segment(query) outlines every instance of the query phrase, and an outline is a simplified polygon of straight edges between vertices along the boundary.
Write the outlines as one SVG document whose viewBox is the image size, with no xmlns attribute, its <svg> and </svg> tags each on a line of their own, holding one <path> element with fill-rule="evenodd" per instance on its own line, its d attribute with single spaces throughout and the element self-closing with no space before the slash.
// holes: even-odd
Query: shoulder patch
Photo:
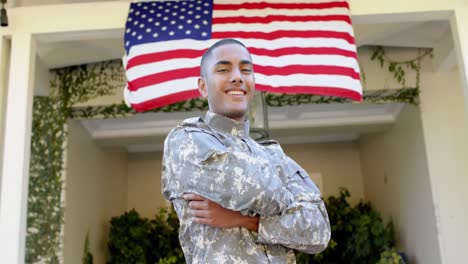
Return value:
<svg viewBox="0 0 468 264">
<path fill-rule="evenodd" d="M 264 140 L 257 143 L 261 145 L 263 146 L 278 145 L 280 145 L 276 140 L 268 139 L 266 140 Z"/>
<path fill-rule="evenodd" d="M 197 127 L 200 126 L 200 123 L 204 124 L 203 119 L 200 117 L 191 117 L 193 118 L 188 118 L 182 121 L 182 123 L 178 125 L 181 126 Z"/>
</svg>

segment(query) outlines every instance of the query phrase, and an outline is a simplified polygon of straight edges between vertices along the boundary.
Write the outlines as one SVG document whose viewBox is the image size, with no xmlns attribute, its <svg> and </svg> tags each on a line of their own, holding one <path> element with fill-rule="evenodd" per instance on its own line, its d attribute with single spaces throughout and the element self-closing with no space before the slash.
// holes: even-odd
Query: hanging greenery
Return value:
<svg viewBox="0 0 468 264">
<path fill-rule="evenodd" d="M 330 96 L 322 96 L 306 94 L 282 94 L 266 93 L 265 100 L 267 106 L 273 107 L 292 106 L 306 104 L 319 104 L 342 103 L 352 103 L 352 100 Z M 418 104 L 419 89 L 413 88 L 405 88 L 403 89 L 397 89 L 379 90 L 365 91 L 363 97 L 364 102 L 369 103 L 399 103 Z M 92 106 L 80 108 L 74 108 L 71 116 L 75 119 L 106 118 L 123 117 L 139 114 L 123 102 L 119 104 L 113 104 L 106 106 Z M 153 112 L 188 112 L 196 110 L 201 110 L 203 111 L 208 109 L 208 104 L 207 99 L 199 98 L 189 100 L 146 111 L 146 113 Z"/>
<path fill-rule="evenodd" d="M 417 57 L 407 60 L 398 61 L 390 58 L 386 55 L 386 50 L 381 46 L 375 46 L 371 58 L 372 61 L 377 60 L 383 69 L 386 65 L 388 71 L 392 74 L 394 78 L 398 83 L 402 85 L 402 88 L 407 88 L 406 70 L 411 70 L 416 73 L 415 88 L 419 90 L 421 64 L 422 60 L 428 57 L 433 58 L 433 54 L 431 49 L 418 49 L 418 53 Z"/>
<path fill-rule="evenodd" d="M 419 91 L 421 61 L 427 57 L 432 57 L 432 51 L 419 49 L 417 57 L 408 60 L 400 61 L 393 60 L 386 55 L 386 49 L 380 46 L 375 46 L 370 60 L 378 60 L 382 68 L 388 65 L 387 69 L 402 87 L 398 89 L 364 90 L 363 95 L 363 101 L 366 103 L 405 103 L 417 105 L 419 101 Z M 265 99 L 268 106 L 273 107 L 292 106 L 306 104 L 354 103 L 348 99 L 337 97 L 306 94 L 286 94 L 266 93 Z M 139 114 L 123 102 L 120 103 L 103 106 L 78 107 L 73 109 L 71 117 L 76 119 L 105 118 L 121 117 Z M 187 112 L 195 110 L 208 110 L 208 104 L 206 99 L 201 98 L 197 98 L 146 111 L 149 112 Z M 416 75 L 415 87 L 407 87 L 406 70 L 414 71 Z M 361 66 L 361 77 L 364 87 L 366 80 L 366 75 L 363 67 Z M 113 92 L 121 92 L 120 90 L 125 85 L 122 83 L 118 83 L 118 89 L 114 89 Z"/>
<path fill-rule="evenodd" d="M 65 135 L 64 124 L 66 117 L 60 114 L 60 107 L 55 101 L 48 97 L 35 97 L 33 104 L 33 114 L 30 167 L 29 188 L 27 222 L 26 253 L 26 263 L 34 263 L 42 261 L 49 263 L 59 263 L 56 251 L 60 245 L 60 233 L 63 222 L 63 209 L 61 205 L 62 191 L 63 151 L 63 147 L 65 140 Z"/>
<path fill-rule="evenodd" d="M 40 262 L 55 263 L 60 263 L 59 256 L 61 249 L 61 233 L 64 221 L 63 196 L 64 185 L 63 181 L 64 169 L 63 161 L 66 141 L 66 123 L 72 112 L 72 107 L 75 103 L 85 101 L 99 96 L 111 94 L 114 88 L 112 84 L 121 81 L 121 64 L 113 62 L 105 62 L 94 64 L 69 67 L 56 70 L 55 77 L 51 83 L 51 95 L 47 97 L 35 96 L 33 103 L 33 116 L 31 146 L 30 172 L 28 202 L 26 248 L 26 263 L 36 263 Z"/>
</svg>

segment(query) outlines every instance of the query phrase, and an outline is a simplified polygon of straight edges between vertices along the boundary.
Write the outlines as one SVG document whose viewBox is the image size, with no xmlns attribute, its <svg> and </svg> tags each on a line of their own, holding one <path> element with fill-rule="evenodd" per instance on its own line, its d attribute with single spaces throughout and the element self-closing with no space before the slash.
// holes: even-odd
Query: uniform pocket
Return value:
<svg viewBox="0 0 468 264">
<path fill-rule="evenodd" d="M 218 161 L 226 158 L 228 150 L 222 141 L 212 132 L 201 128 L 193 127 L 184 128 L 186 132 L 190 133 L 193 138 L 193 142 L 197 142 L 196 147 L 195 155 L 194 159 L 195 159 L 197 163 L 206 163 L 212 161 Z"/>
</svg>

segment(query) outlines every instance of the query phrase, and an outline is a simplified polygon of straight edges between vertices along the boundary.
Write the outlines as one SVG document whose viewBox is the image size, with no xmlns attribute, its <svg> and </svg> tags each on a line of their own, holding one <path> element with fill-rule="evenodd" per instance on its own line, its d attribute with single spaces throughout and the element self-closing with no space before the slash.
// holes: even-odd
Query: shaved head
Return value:
<svg viewBox="0 0 468 264">
<path fill-rule="evenodd" d="M 206 76 L 206 72 L 207 62 L 212 56 L 215 49 L 221 46 L 232 44 L 238 45 L 244 48 L 248 51 L 247 47 L 241 42 L 237 40 L 233 39 L 222 39 L 211 46 L 203 55 L 201 59 L 200 68 L 200 74 L 201 78 Z M 249 55 L 250 57 L 250 52 Z"/>
</svg>

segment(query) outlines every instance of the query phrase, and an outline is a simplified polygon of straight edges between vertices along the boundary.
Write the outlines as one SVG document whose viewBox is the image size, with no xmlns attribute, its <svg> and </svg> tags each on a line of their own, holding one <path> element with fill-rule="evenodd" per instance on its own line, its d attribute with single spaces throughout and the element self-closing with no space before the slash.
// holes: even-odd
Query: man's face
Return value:
<svg viewBox="0 0 468 264">
<path fill-rule="evenodd" d="M 200 78 L 198 83 L 201 94 L 208 97 L 209 108 L 213 112 L 243 122 L 250 103 L 254 95 L 255 84 L 252 61 L 248 52 L 244 47 L 236 44 L 227 44 L 215 48 L 211 57 L 207 60 L 204 77 Z"/>
</svg>

